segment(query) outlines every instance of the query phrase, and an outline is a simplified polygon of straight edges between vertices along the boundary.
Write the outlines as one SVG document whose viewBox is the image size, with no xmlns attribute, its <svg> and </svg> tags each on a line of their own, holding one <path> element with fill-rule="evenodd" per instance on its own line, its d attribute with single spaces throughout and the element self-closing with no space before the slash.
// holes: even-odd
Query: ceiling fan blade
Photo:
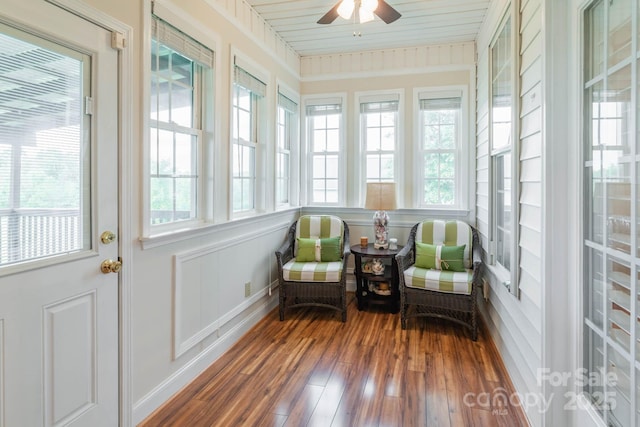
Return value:
<svg viewBox="0 0 640 427">
<path fill-rule="evenodd" d="M 332 8 L 323 16 L 316 22 L 319 24 L 329 24 L 331 23 L 339 16 L 338 11 L 338 7 L 340 6 L 341 2 L 340 0 L 336 5 Z"/>
<path fill-rule="evenodd" d="M 383 21 L 387 24 L 391 23 L 401 17 L 401 14 L 387 3 L 383 0 L 379 0 L 378 6 L 374 13 Z"/>
</svg>

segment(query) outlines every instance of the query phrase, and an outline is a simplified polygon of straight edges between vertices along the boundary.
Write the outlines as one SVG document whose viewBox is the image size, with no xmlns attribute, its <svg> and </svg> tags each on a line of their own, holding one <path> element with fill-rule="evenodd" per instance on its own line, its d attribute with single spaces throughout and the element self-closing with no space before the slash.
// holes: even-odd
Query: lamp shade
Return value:
<svg viewBox="0 0 640 427">
<path fill-rule="evenodd" d="M 395 183 L 391 182 L 373 182 L 367 184 L 365 207 L 367 209 L 379 211 L 384 210 L 392 210 L 396 209 L 396 194 Z"/>
</svg>

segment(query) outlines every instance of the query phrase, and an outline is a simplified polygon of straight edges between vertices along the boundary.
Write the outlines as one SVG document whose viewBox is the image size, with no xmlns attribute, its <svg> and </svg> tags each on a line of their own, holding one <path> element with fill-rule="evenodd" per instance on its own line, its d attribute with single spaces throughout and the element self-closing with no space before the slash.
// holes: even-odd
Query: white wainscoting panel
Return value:
<svg viewBox="0 0 640 427">
<path fill-rule="evenodd" d="M 217 339 L 221 333 L 220 329 L 263 296 L 265 289 L 271 288 L 273 256 L 264 255 L 273 252 L 274 236 L 278 236 L 278 245 L 282 234 L 288 227 L 290 222 L 284 222 L 258 231 L 254 231 L 207 246 L 174 255 L 174 288 L 173 303 L 174 307 L 173 339 L 174 343 L 173 354 L 174 360 L 205 340 L 210 337 Z M 246 298 L 244 293 L 245 283 L 251 283 L 251 295 Z"/>
<path fill-rule="evenodd" d="M 96 292 L 90 292 L 44 307 L 44 344 L 43 348 L 44 374 L 44 400 L 45 426 L 65 425 L 96 403 L 96 339 L 97 335 L 96 312 Z"/>
</svg>

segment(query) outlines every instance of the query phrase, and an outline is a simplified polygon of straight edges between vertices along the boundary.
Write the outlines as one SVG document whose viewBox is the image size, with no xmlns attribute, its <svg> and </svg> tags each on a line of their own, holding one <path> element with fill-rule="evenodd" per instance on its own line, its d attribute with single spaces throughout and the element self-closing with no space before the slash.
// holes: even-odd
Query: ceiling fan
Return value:
<svg viewBox="0 0 640 427">
<path fill-rule="evenodd" d="M 342 0 L 336 4 L 316 23 L 321 24 L 330 24 L 339 16 L 345 19 L 350 19 L 357 5 L 359 23 L 369 22 L 374 19 L 374 13 L 383 21 L 388 24 L 393 22 L 402 16 L 401 14 L 383 0 Z"/>
</svg>

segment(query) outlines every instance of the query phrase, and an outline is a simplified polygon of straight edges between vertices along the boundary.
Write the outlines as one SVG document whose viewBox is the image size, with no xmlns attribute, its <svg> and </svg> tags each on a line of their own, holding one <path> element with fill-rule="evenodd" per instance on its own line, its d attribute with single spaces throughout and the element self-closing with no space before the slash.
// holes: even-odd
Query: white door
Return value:
<svg viewBox="0 0 640 427">
<path fill-rule="evenodd" d="M 0 8 L 0 426 L 118 426 L 118 273 L 100 271 L 103 259 L 118 260 L 118 127 L 117 116 L 118 64 L 117 51 L 111 48 L 110 32 L 42 0 L 2 0 Z M 101 240 L 104 231 L 114 232 L 111 243 L 107 232 Z"/>
</svg>

